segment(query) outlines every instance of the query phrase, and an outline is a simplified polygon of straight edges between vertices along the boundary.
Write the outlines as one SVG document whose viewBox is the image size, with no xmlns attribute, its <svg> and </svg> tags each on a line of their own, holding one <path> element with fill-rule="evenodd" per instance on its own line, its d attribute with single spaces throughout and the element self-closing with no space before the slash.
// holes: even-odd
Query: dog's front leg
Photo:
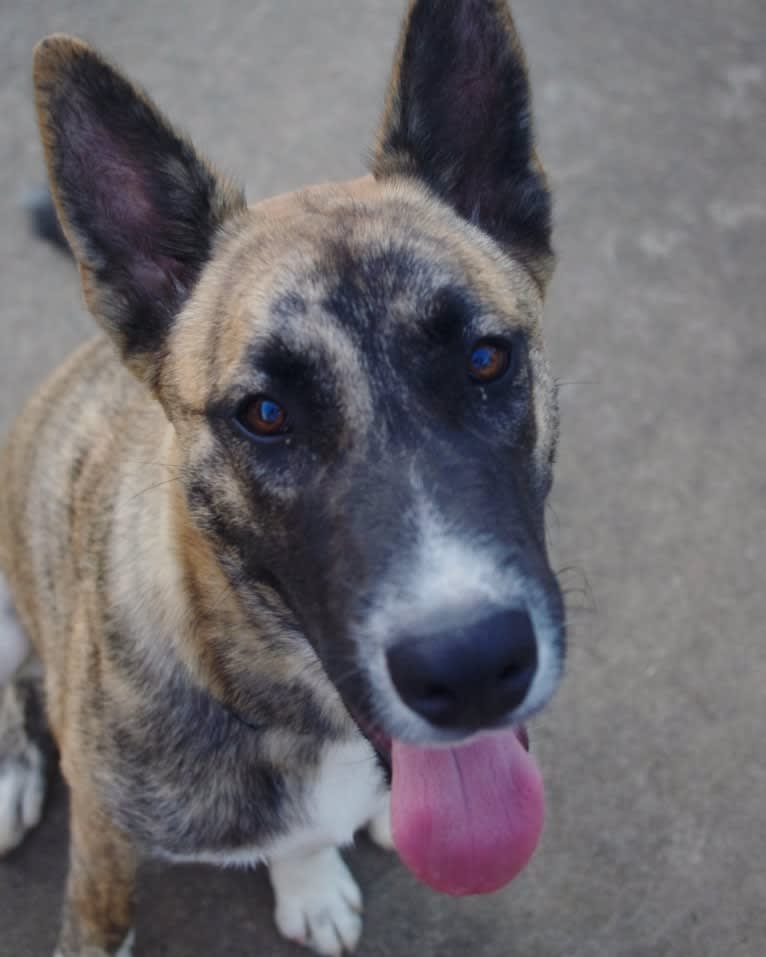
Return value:
<svg viewBox="0 0 766 957">
<path fill-rule="evenodd" d="M 361 936 L 362 924 L 361 915 L 362 903 L 361 892 L 336 847 L 329 847 L 307 854 L 297 854 L 271 861 L 269 869 L 276 900 L 275 920 L 280 933 L 288 939 L 302 944 L 327 957 L 339 957 L 354 950 Z"/>
<path fill-rule="evenodd" d="M 72 789 L 71 797 L 70 824 L 70 863 L 67 883 L 63 925 L 55 957 L 130 957 L 132 947 L 137 857 L 126 836 L 114 827 L 102 809 L 95 804 L 91 796 Z"/>
</svg>

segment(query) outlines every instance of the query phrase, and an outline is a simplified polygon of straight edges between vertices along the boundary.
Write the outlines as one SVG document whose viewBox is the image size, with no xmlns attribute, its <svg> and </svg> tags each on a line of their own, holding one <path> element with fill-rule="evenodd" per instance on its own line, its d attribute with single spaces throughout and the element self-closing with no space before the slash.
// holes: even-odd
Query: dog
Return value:
<svg viewBox="0 0 766 957">
<path fill-rule="evenodd" d="M 141 858 L 269 866 L 279 932 L 328 956 L 353 950 L 361 935 L 361 895 L 338 850 L 365 827 L 426 883 L 449 894 L 486 893 L 508 882 L 532 854 L 542 826 L 542 784 L 526 746 L 524 722 L 548 702 L 564 671 L 565 619 L 561 590 L 547 557 L 544 524 L 558 431 L 556 390 L 544 352 L 540 319 L 553 265 L 550 191 L 535 149 L 525 59 L 506 0 L 413 0 L 405 18 L 369 175 L 356 181 L 311 187 L 248 207 L 242 191 L 216 171 L 140 90 L 83 41 L 59 34 L 40 41 L 33 59 L 37 113 L 57 216 L 78 266 L 86 304 L 102 331 L 53 373 L 16 421 L 0 461 L 0 851 L 12 849 L 41 818 L 51 731 L 71 798 L 71 853 L 58 957 L 124 957 L 132 950 L 136 870 Z"/>
</svg>

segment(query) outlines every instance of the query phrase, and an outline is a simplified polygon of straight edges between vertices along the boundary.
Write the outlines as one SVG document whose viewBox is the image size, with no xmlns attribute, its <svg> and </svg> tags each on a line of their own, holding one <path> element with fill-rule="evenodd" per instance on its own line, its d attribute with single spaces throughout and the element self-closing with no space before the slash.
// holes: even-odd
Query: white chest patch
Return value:
<svg viewBox="0 0 766 957">
<path fill-rule="evenodd" d="M 343 846 L 351 843 L 356 832 L 375 818 L 385 806 L 388 791 L 371 745 L 361 737 L 357 740 L 327 746 L 321 766 L 305 803 L 306 824 L 276 841 L 267 849 L 266 857 L 276 859 L 297 853 L 310 852 L 329 846 Z"/>
</svg>

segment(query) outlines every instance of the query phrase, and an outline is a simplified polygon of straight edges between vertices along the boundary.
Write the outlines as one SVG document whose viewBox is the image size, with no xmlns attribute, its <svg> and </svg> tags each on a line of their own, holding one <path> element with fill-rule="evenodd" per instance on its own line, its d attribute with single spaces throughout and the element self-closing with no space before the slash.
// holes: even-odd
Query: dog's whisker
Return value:
<svg viewBox="0 0 766 957">
<path fill-rule="evenodd" d="M 570 387 L 588 385 L 594 386 L 599 385 L 603 385 L 603 382 L 599 380 L 571 380 L 555 379 L 555 383 L 557 387 Z"/>
<path fill-rule="evenodd" d="M 169 463 L 153 460 L 146 461 L 139 461 L 135 464 L 145 467 L 154 467 L 163 468 L 169 471 L 181 472 L 185 472 L 186 468 L 183 464 L 175 463 Z"/>
<path fill-rule="evenodd" d="M 547 521 L 546 521 L 545 525 L 546 539 L 550 545 L 552 541 L 551 523 L 554 526 L 556 534 L 560 534 L 561 526 L 560 518 L 556 509 L 552 503 L 549 500 L 546 504 L 546 513 L 550 515 L 553 519 L 552 523 Z"/>
<path fill-rule="evenodd" d="M 133 495 L 128 501 L 133 501 L 146 493 L 180 481 L 180 476 L 175 476 L 153 484 L 146 487 Z"/>
</svg>

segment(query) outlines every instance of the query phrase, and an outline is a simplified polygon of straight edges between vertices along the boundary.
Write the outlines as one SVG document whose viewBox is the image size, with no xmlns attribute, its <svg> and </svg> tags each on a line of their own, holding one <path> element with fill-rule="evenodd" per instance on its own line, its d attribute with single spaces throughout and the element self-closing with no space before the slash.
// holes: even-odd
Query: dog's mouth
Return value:
<svg viewBox="0 0 766 957">
<path fill-rule="evenodd" d="M 536 847 L 541 833 L 544 809 L 542 779 L 534 760 L 529 753 L 529 740 L 525 726 L 479 736 L 455 747 L 421 747 L 388 738 L 366 722 L 361 728 L 391 771 L 391 807 L 394 844 L 405 865 L 423 882 L 442 892 L 458 896 L 489 893 L 503 887 L 525 867 Z"/>
</svg>

